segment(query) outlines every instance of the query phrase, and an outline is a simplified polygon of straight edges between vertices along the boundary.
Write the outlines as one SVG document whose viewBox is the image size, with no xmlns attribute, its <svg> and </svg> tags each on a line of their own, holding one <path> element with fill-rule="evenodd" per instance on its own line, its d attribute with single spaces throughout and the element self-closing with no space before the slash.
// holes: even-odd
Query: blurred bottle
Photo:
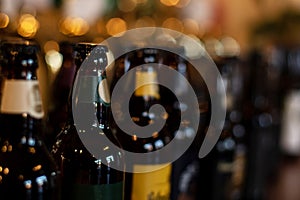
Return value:
<svg viewBox="0 0 300 200">
<path fill-rule="evenodd" d="M 299 61 L 300 55 L 300 49 L 296 47 L 291 47 L 289 48 L 283 49 L 285 54 L 283 55 L 285 60 L 285 69 L 282 76 L 283 82 L 282 84 L 284 88 L 282 88 L 282 113 L 282 124 L 280 142 L 280 146 L 283 153 L 285 155 L 293 157 L 298 157 L 300 154 L 300 135 L 298 131 L 300 111 L 299 107 L 300 91 L 300 83 L 299 79 L 300 75 L 300 65 Z"/>
<path fill-rule="evenodd" d="M 167 77 L 159 76 L 160 80 L 167 78 L 173 85 L 173 92 L 163 86 L 160 89 L 162 105 L 165 107 L 169 117 L 166 122 L 167 128 L 172 135 L 173 139 L 172 144 L 174 148 L 172 151 L 177 155 L 182 155 L 172 163 L 171 184 L 171 194 L 170 199 L 199 199 L 203 195 L 200 183 L 200 164 L 198 156 L 199 150 L 204 137 L 208 122 L 209 101 L 207 97 L 208 93 L 207 89 L 200 74 L 195 69 L 186 59 L 186 55 L 184 47 L 175 45 L 165 46 L 164 49 L 159 51 L 159 60 L 163 65 L 177 71 L 184 79 L 175 76 L 173 77 Z M 197 96 L 199 107 L 195 108 L 189 104 L 190 94 L 188 88 L 190 85 Z M 189 115 L 196 115 L 200 110 L 200 122 L 190 121 Z M 185 150 L 183 150 L 183 146 L 189 141 L 193 140 L 192 144 Z M 194 123 L 199 123 L 197 131 L 195 128 Z M 180 103 L 177 98 L 181 99 Z"/>
<path fill-rule="evenodd" d="M 79 43 L 74 46 L 75 56 L 75 61 L 77 68 L 77 83 L 69 97 L 68 119 L 65 126 L 57 137 L 57 141 L 53 147 L 52 152 L 59 165 L 62 176 L 62 199 L 109 199 L 113 200 L 122 199 L 124 191 L 123 186 L 124 176 L 122 171 L 115 170 L 123 168 L 123 156 L 122 152 L 112 152 L 110 146 L 103 146 L 100 140 L 97 144 L 101 150 L 100 157 L 94 157 L 86 148 L 82 142 L 79 134 L 96 134 L 100 137 L 107 137 L 115 143 L 118 143 L 111 131 L 109 122 L 110 118 L 110 102 L 109 89 L 106 83 L 106 78 L 107 54 L 108 50 L 106 46 L 98 46 L 87 43 Z M 86 113 L 86 110 L 92 110 L 95 116 L 80 116 L 86 118 L 87 123 L 74 125 L 74 121 L 72 107 L 72 95 L 75 100 L 74 108 L 79 112 Z M 105 134 L 98 134 L 101 129 Z M 82 62 L 86 64 L 81 66 Z"/>
<path fill-rule="evenodd" d="M 245 73 L 239 57 L 240 51 L 239 45 L 232 37 L 225 37 L 220 39 L 220 48 L 216 54 L 217 55 L 214 60 L 221 74 L 226 91 L 226 114 L 225 123 L 220 137 L 215 147 L 215 159 L 213 179 L 213 192 L 212 199 L 242 199 L 242 193 L 243 193 L 247 156 L 247 147 L 246 142 L 247 134 L 245 126 L 243 108 L 244 110 Z"/>
<path fill-rule="evenodd" d="M 198 181 L 199 171 L 194 171 L 186 176 L 190 171 L 190 164 L 199 169 L 199 163 L 198 154 L 201 143 L 200 141 L 204 138 L 204 131 L 207 125 L 207 116 L 203 113 L 208 113 L 207 90 L 201 81 L 202 79 L 196 71 L 190 78 L 193 67 L 190 66 L 184 58 L 185 53 L 183 47 L 173 45 L 169 46 L 162 46 L 155 48 L 150 48 L 144 47 L 126 54 L 117 61 L 115 77 L 121 77 L 125 73 L 132 69 L 136 69 L 135 77 L 128 77 L 127 84 L 132 84 L 143 83 L 146 79 L 154 82 L 163 83 L 162 79 L 168 79 L 169 82 L 173 84 L 173 91 L 163 85 L 155 84 L 151 84 L 137 89 L 133 94 L 130 101 L 130 111 L 132 119 L 140 126 L 144 126 L 152 123 L 154 118 L 157 119 L 161 116 L 156 116 L 148 111 L 151 106 L 157 103 L 163 106 L 166 112 L 163 115 L 166 122 L 164 127 L 158 134 L 148 138 L 141 138 L 127 135 L 120 130 L 116 125 L 115 129 L 120 140 L 126 150 L 141 153 L 152 152 L 165 147 L 172 140 L 172 144 L 174 148 L 173 151 L 183 155 L 177 160 L 161 170 L 155 171 L 150 173 L 134 174 L 127 173 L 126 180 L 126 199 L 177 199 L 187 195 L 196 199 L 202 196 L 194 189 L 199 187 Z M 187 82 L 194 80 L 191 84 L 194 88 L 201 105 L 201 111 L 199 130 L 194 130 L 192 123 L 186 119 L 186 115 L 196 112 L 186 101 L 178 102 L 177 96 L 185 100 L 190 98 L 187 88 L 187 83 L 176 77 L 165 77 L 161 70 L 166 67 L 177 71 L 185 78 Z M 181 146 L 186 143 L 186 139 L 190 141 L 194 136 L 196 138 L 185 153 Z M 121 120 L 125 120 L 123 115 L 120 112 L 117 117 Z M 189 176 L 198 183 L 196 185 L 190 182 Z M 119 78 L 115 78 L 114 80 L 115 84 Z M 143 165 L 138 167 L 152 167 Z M 128 86 L 124 85 L 125 92 Z M 179 130 L 180 124 L 183 127 Z M 160 160 L 159 153 L 157 159 Z M 206 98 L 206 102 L 202 101 Z"/>
<path fill-rule="evenodd" d="M 53 159 L 47 149 L 43 141 L 41 132 L 44 113 L 40 95 L 38 78 L 36 72 L 38 68 L 38 46 L 36 43 L 19 39 L 2 40 L 1 47 L 1 53 L 4 78 L 3 87 L 1 87 L 2 93 L 0 121 L 0 127 L 1 131 L 0 136 L 1 149 L 0 156 L 0 192 L 1 198 L 8 199 L 58 199 L 58 186 L 56 169 L 57 168 Z"/>
<path fill-rule="evenodd" d="M 300 55 L 299 44 L 296 43 L 292 45 L 277 45 L 273 47 L 268 55 L 269 60 L 272 61 L 271 64 L 279 67 L 280 71 L 281 80 L 279 89 L 280 93 L 277 98 L 280 104 L 280 130 L 278 145 L 278 156 L 277 163 L 275 163 L 273 169 L 274 173 L 271 174 L 268 181 L 267 194 L 267 199 L 300 199 L 300 194 L 298 189 L 299 181 L 299 164 L 300 148 L 299 119 L 300 112 L 299 105 L 299 94 L 300 84 L 299 80 L 300 74 L 300 66 L 299 59 Z"/>
<path fill-rule="evenodd" d="M 157 84 L 159 75 L 159 69 L 151 63 L 159 65 L 159 50 L 154 48 L 143 48 L 127 53 L 122 59 L 117 67 L 116 73 L 122 70 L 123 74 L 132 69 L 136 70 L 133 76 L 129 77 L 127 80 L 127 84 L 133 84 L 136 89 L 130 99 L 129 106 L 129 111 L 131 115 L 131 120 L 140 126 L 144 126 L 155 123 L 155 121 L 163 118 L 167 119 L 169 115 L 168 113 L 161 114 L 159 116 L 149 110 L 154 104 L 162 104 L 160 85 Z M 171 170 L 171 164 L 168 164 L 160 169 L 152 172 L 140 173 L 126 173 L 126 187 L 125 191 L 126 195 L 126 199 L 138 200 L 147 199 L 169 199 L 171 186 L 170 180 Z M 115 123 L 115 131 L 124 149 L 128 151 L 142 153 L 153 152 L 162 148 L 172 139 L 172 136 L 165 125 L 159 132 L 154 132 L 151 137 L 144 138 L 140 138 L 136 135 L 131 135 L 124 133 Z M 133 170 L 150 169 L 157 167 L 160 163 L 159 153 L 155 159 L 156 160 L 149 160 L 149 164 L 136 164 L 133 166 Z M 123 117 L 122 112 L 117 117 L 121 120 L 129 120 L 124 118 Z M 118 81 L 117 77 L 121 77 L 120 74 L 115 74 L 114 82 Z M 154 83 L 141 86 L 146 81 L 154 82 Z M 127 91 L 128 85 L 124 85 L 124 90 Z"/>
<path fill-rule="evenodd" d="M 275 48 L 271 47 L 254 50 L 250 55 L 248 64 L 249 64 L 250 79 L 248 88 L 250 92 L 248 104 L 248 109 L 247 130 L 250 132 L 247 140 L 248 146 L 248 151 L 246 173 L 244 199 L 264 199 L 266 196 L 266 191 L 268 184 L 272 179 L 278 162 L 279 152 L 280 115 L 282 83 L 281 82 L 282 74 L 284 66 L 284 52 L 278 48 Z"/>
<path fill-rule="evenodd" d="M 75 72 L 78 70 L 75 64 L 75 55 L 72 44 L 68 42 L 60 42 L 60 52 L 63 58 L 63 61 L 59 71 L 56 76 L 52 86 L 52 91 L 51 95 L 52 101 L 52 108 L 49 112 L 48 127 L 49 131 L 48 142 L 50 148 L 55 142 L 55 138 L 60 131 L 64 126 L 67 120 L 68 116 L 68 109 L 69 97 L 71 89 L 72 89 L 75 76 Z"/>
</svg>

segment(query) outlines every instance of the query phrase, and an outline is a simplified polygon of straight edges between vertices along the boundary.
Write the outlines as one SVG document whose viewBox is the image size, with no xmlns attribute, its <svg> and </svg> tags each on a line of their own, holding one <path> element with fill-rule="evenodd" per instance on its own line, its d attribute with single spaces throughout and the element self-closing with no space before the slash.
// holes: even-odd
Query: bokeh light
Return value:
<svg viewBox="0 0 300 200">
<path fill-rule="evenodd" d="M 107 22 L 106 27 L 107 33 L 112 36 L 121 36 L 121 33 L 127 30 L 127 25 L 125 21 L 123 19 L 119 18 L 112 18 Z"/>
<path fill-rule="evenodd" d="M 54 50 L 50 50 L 46 53 L 45 58 L 45 60 L 47 64 L 50 68 L 53 74 L 57 73 L 62 65 L 63 60 L 63 56 L 58 51 Z"/>
<path fill-rule="evenodd" d="M 8 15 L 4 13 L 0 13 L 0 28 L 6 28 L 7 27 L 9 23 L 9 19 Z"/>
<path fill-rule="evenodd" d="M 160 0 L 161 3 L 167 6 L 176 6 L 179 2 L 179 0 Z"/>
<path fill-rule="evenodd" d="M 155 21 L 153 20 L 154 19 L 148 16 L 143 16 L 145 17 L 142 17 L 136 20 L 135 26 L 136 28 L 147 27 L 155 27 L 156 25 Z"/>
<path fill-rule="evenodd" d="M 44 45 L 43 50 L 44 48 L 44 52 L 47 52 L 51 50 L 59 51 L 60 47 L 59 49 L 59 45 L 56 41 L 52 40 L 47 41 Z"/>
<path fill-rule="evenodd" d="M 188 34 L 197 35 L 199 34 L 199 26 L 197 21 L 193 19 L 189 18 L 187 18 L 182 21 L 183 23 L 184 33 Z"/>
<path fill-rule="evenodd" d="M 162 27 L 164 28 L 174 30 L 178 32 L 179 32 L 178 34 L 174 33 L 175 32 L 169 33 L 167 32 L 169 31 L 166 31 L 167 33 L 172 35 L 172 37 L 176 38 L 181 35 L 180 34 L 180 32 L 184 32 L 183 31 L 183 24 L 179 19 L 175 18 L 168 18 L 163 22 Z"/>
<path fill-rule="evenodd" d="M 89 24 L 83 18 L 77 17 L 66 17 L 66 18 L 62 20 L 59 27 L 61 32 L 66 35 L 71 36 L 81 36 L 85 34 L 89 31 Z"/>
<path fill-rule="evenodd" d="M 25 14 L 20 17 L 20 18 L 17 30 L 18 34 L 19 34 L 24 37 L 29 38 L 31 38 L 35 36 L 39 28 L 39 23 L 35 17 L 33 15 L 29 14 Z"/>
</svg>

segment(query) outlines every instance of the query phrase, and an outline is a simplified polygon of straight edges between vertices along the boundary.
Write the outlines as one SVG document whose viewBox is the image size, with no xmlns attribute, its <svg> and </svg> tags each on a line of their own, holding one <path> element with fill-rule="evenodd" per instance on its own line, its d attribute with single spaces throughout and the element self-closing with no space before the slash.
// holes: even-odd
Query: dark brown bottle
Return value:
<svg viewBox="0 0 300 200">
<path fill-rule="evenodd" d="M 36 73 L 38 66 L 38 46 L 36 43 L 19 39 L 11 39 L 2 41 L 1 46 L 2 67 L 5 79 L 3 83 L 0 113 L 0 142 L 1 146 L 0 159 L 0 196 L 4 199 L 24 199 L 28 200 L 35 199 L 58 199 L 57 186 L 57 175 L 55 162 L 48 151 L 42 139 L 42 122 L 44 115 L 42 103 L 40 95 L 38 78 Z"/>
<path fill-rule="evenodd" d="M 247 146 L 246 142 L 247 132 L 245 125 L 244 108 L 244 104 L 245 78 L 243 66 L 239 57 L 239 45 L 233 38 L 225 37 L 220 40 L 223 47 L 223 52 L 218 55 L 214 60 L 222 76 L 226 91 L 226 112 L 225 123 L 219 139 L 215 147 L 215 158 L 216 160 L 214 168 L 213 181 L 213 191 L 212 195 L 213 199 L 241 199 L 244 191 L 245 177 L 247 153 Z"/>
<path fill-rule="evenodd" d="M 67 120 L 68 114 L 68 103 L 70 92 L 72 88 L 74 80 L 76 69 L 73 47 L 70 42 L 61 42 L 60 45 L 60 51 L 59 51 L 63 58 L 60 70 L 58 71 L 54 81 L 53 80 L 51 95 L 51 106 L 48 112 L 49 124 L 49 137 L 48 142 L 50 147 L 55 141 L 56 135 L 52 133 L 59 133 L 62 128 L 65 124 Z"/>
<path fill-rule="evenodd" d="M 82 141 L 79 134 L 89 134 L 98 133 L 101 129 L 104 133 L 100 137 L 106 137 L 117 143 L 116 139 L 112 134 L 110 128 L 110 102 L 109 91 L 106 83 L 106 73 L 105 68 L 107 65 L 107 54 L 108 50 L 106 46 L 99 46 L 86 43 L 82 43 L 74 45 L 75 61 L 77 68 L 77 82 L 74 83 L 76 87 L 73 87 L 72 93 L 69 98 L 69 115 L 66 125 L 58 136 L 55 144 L 53 147 L 52 152 L 56 160 L 59 164 L 62 177 L 62 199 L 102 199 L 119 200 L 123 199 L 123 185 L 124 177 L 123 172 L 115 169 L 120 169 L 124 166 L 122 152 L 114 152 L 110 150 L 109 146 L 105 146 L 99 141 L 98 146 L 101 151 L 101 157 L 95 157 L 89 150 Z M 72 108 L 76 110 L 77 113 L 83 113 L 87 110 L 93 110 L 95 116 L 85 116 L 87 123 L 83 124 L 75 124 L 76 119 Z M 87 67 L 82 67 L 82 63 L 86 63 Z M 72 107 L 72 96 L 75 100 Z"/>
<path fill-rule="evenodd" d="M 129 105 L 129 109 L 131 120 L 140 127 L 146 126 L 150 124 L 155 125 L 156 120 L 161 120 L 163 116 L 167 121 L 168 113 L 158 115 L 155 113 L 151 112 L 151 107 L 156 104 L 163 104 L 161 97 L 161 88 L 159 84 L 157 84 L 159 75 L 159 49 L 151 48 L 144 48 L 128 52 L 125 56 L 121 57 L 117 67 L 114 82 L 117 82 L 119 77 L 132 69 L 134 73 L 128 75 L 126 83 L 123 87 L 126 92 L 131 83 L 136 89 L 130 98 Z M 126 200 L 133 199 L 169 199 L 171 187 L 170 179 L 172 166 L 171 163 L 158 170 L 144 173 L 126 173 L 125 196 Z M 165 125 L 159 132 L 153 132 L 152 136 L 140 137 L 132 133 L 126 133 L 115 124 L 114 125 L 114 130 L 123 148 L 127 151 L 139 153 L 146 153 L 154 152 L 165 147 L 172 140 L 172 134 Z M 154 161 L 150 157 L 148 163 L 136 163 L 132 166 L 125 166 L 128 167 L 132 167 L 132 169 L 139 169 L 142 171 L 147 168 L 149 169 L 156 168 L 160 165 L 160 155 L 158 154 Z M 127 120 L 121 112 L 116 117 L 120 120 Z M 153 83 L 141 86 L 146 80 Z"/>
</svg>

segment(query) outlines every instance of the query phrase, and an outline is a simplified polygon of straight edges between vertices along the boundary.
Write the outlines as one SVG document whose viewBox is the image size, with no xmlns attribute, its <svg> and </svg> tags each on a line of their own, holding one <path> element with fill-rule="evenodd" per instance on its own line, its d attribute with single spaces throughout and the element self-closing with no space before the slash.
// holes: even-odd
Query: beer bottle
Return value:
<svg viewBox="0 0 300 200">
<path fill-rule="evenodd" d="M 4 74 L 4 80 L 2 90 L 0 113 L 0 142 L 1 146 L 0 157 L 0 196 L 4 199 L 58 199 L 57 186 L 57 175 L 55 162 L 48 151 L 42 139 L 41 131 L 44 114 L 40 93 L 39 84 L 37 75 L 38 63 L 38 46 L 35 42 L 18 39 L 10 39 L 2 41 L 1 46 L 2 69 Z"/>
<path fill-rule="evenodd" d="M 114 200 L 123 199 L 123 181 L 124 177 L 123 172 L 111 166 L 118 166 L 118 169 L 121 169 L 123 165 L 123 156 L 122 152 L 112 152 L 108 146 L 102 146 L 101 140 L 96 144 L 102 152 L 100 157 L 95 157 L 87 148 L 83 143 L 79 134 L 92 134 L 96 132 L 100 137 L 107 137 L 115 143 L 117 143 L 111 132 L 109 120 L 110 118 L 110 99 L 108 87 L 106 83 L 106 75 L 107 57 L 108 47 L 99 45 L 99 46 L 87 43 L 79 43 L 74 46 L 75 56 L 75 62 L 77 66 L 77 82 L 75 82 L 77 87 L 73 87 L 72 93 L 69 97 L 69 116 L 66 125 L 58 136 L 52 152 L 59 165 L 62 176 L 62 197 L 66 199 L 109 199 Z M 77 109 L 77 114 L 86 110 L 93 110 L 95 116 L 81 116 L 87 119 L 85 124 L 75 124 L 74 116 L 71 108 L 72 104 L 72 96 L 75 101 L 73 108 Z M 81 67 L 82 63 L 86 63 L 88 67 Z M 99 135 L 101 129 L 104 134 Z M 94 54 L 91 56 L 91 51 Z"/>
<path fill-rule="evenodd" d="M 129 75 L 126 84 L 131 84 L 135 86 L 135 90 L 130 99 L 128 108 L 131 116 L 131 120 L 141 127 L 146 126 L 150 124 L 154 124 L 156 120 L 160 120 L 162 116 L 167 120 L 168 116 L 168 112 L 158 115 L 152 112 L 150 108 L 155 104 L 162 104 L 161 94 L 160 90 L 161 88 L 158 83 L 159 70 L 157 66 L 153 66 L 160 63 L 159 58 L 159 50 L 154 48 L 142 48 L 127 53 L 122 59 L 121 63 L 117 67 L 122 67 L 121 71 L 125 73 L 130 70 L 134 70 L 133 76 Z M 169 199 L 171 187 L 170 179 L 171 173 L 171 164 L 160 164 L 159 159 L 160 161 L 159 153 L 155 159 L 156 160 L 151 160 L 147 163 L 136 163 L 131 166 L 125 166 L 128 167 L 132 167 L 132 171 L 142 171 L 147 168 L 152 172 L 134 173 L 127 172 L 126 175 L 125 193 L 126 199 L 138 200 L 155 199 Z M 173 136 L 166 126 L 148 137 L 142 138 L 133 133 L 124 133 L 115 123 L 114 130 L 124 149 L 131 152 L 141 153 L 145 153 L 145 157 L 149 152 L 154 152 L 162 148 L 170 142 Z M 122 113 L 118 113 L 118 120 L 129 120 L 124 118 Z M 154 166 L 156 168 L 160 165 L 165 165 L 158 170 L 152 171 L 151 170 Z M 124 85 L 124 90 L 127 91 L 127 85 Z M 147 82 L 153 82 L 150 84 L 142 85 Z M 115 77 L 121 77 L 120 75 L 116 74 Z M 118 68 L 115 68 L 116 72 L 119 72 Z M 114 82 L 119 81 L 115 79 Z"/>
</svg>

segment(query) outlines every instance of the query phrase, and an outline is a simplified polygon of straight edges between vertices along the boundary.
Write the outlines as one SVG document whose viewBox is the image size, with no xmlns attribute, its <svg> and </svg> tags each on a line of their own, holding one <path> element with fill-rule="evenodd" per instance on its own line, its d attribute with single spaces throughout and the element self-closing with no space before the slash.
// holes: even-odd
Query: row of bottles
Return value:
<svg viewBox="0 0 300 200">
<path fill-rule="evenodd" d="M 142 126 L 153 123 L 162 117 L 167 123 L 159 133 L 155 132 L 148 138 L 140 138 L 123 133 L 112 119 L 110 107 L 110 92 L 106 79 L 107 56 L 108 50 L 106 46 L 87 43 L 81 43 L 75 44 L 63 43 L 64 58 L 62 70 L 57 77 L 57 91 L 64 95 L 58 97 L 56 102 L 59 102 L 58 109 L 51 113 L 46 122 L 40 97 L 40 87 L 38 83 L 36 72 L 38 65 L 38 45 L 29 41 L 8 39 L 1 42 L 1 67 L 3 79 L 2 83 L 1 110 L 1 135 L 2 149 L 0 162 L 2 175 L 0 184 L 1 196 L 14 197 L 18 199 L 80 199 L 84 197 L 90 199 L 171 199 L 171 195 L 177 195 L 177 189 L 172 183 L 177 181 L 176 167 L 182 170 L 185 166 L 170 163 L 158 171 L 137 174 L 133 173 L 124 173 L 124 164 L 126 157 L 123 152 L 113 152 L 109 146 L 102 146 L 101 140 L 96 146 L 103 151 L 100 158 L 90 153 L 81 139 L 82 134 L 96 134 L 108 138 L 115 145 L 128 151 L 143 153 L 152 152 L 162 148 L 175 138 L 179 144 L 181 139 L 187 139 L 198 134 L 189 125 L 190 121 L 184 121 L 183 130 L 177 130 L 175 125 L 180 119 L 179 109 L 188 110 L 188 103 L 183 102 L 179 104 L 172 92 L 158 85 L 152 84 L 140 87 L 135 91 L 130 101 L 129 107 L 133 121 Z M 126 54 L 125 62 L 127 70 L 137 68 L 135 75 L 131 81 L 136 86 L 142 84 L 145 79 L 156 82 L 160 77 L 158 68 L 153 67 L 152 63 L 160 63 L 179 71 L 187 78 L 189 68 L 183 59 L 169 52 L 148 48 Z M 164 105 L 167 113 L 157 116 L 149 110 L 151 106 L 158 103 Z M 82 114 L 88 123 L 76 124 L 74 112 Z M 131 167 L 151 168 L 153 164 L 160 163 L 152 160 L 148 164 L 136 165 Z M 49 126 L 51 131 L 61 130 L 53 138 L 46 134 Z M 196 157 L 196 149 L 187 151 L 193 154 L 189 161 Z M 87 110 L 92 110 L 95 116 L 83 115 Z M 184 90 L 179 83 L 176 88 L 184 95 Z M 88 68 L 80 67 L 84 62 Z M 114 77 L 112 86 L 118 77 Z M 89 55 L 93 49 L 93 56 Z M 50 192 L 56 196 L 51 197 Z M 75 104 L 71 99 L 76 99 Z"/>
<path fill-rule="evenodd" d="M 107 46 L 88 43 L 73 43 L 63 42 L 60 49 L 63 56 L 62 66 L 53 85 L 52 101 L 55 106 L 46 117 L 40 95 L 40 88 L 37 74 L 39 47 L 36 42 L 19 39 L 1 40 L 1 71 L 0 140 L 1 144 L 0 161 L 0 196 L 10 199 L 101 199 L 148 200 L 165 199 L 180 200 L 203 199 L 266 199 L 271 177 L 276 175 L 280 153 L 295 157 L 299 156 L 299 146 L 297 132 L 297 113 L 299 52 L 298 48 L 271 48 L 264 52 L 256 51 L 243 60 L 239 54 L 238 44 L 227 38 L 223 44 L 223 51 L 219 51 L 212 57 L 222 76 L 226 91 L 226 118 L 221 136 L 212 150 L 205 158 L 198 158 L 198 154 L 209 124 L 211 108 L 208 90 L 201 76 L 185 58 L 185 49 L 179 46 L 141 47 L 116 58 L 113 68 L 112 77 L 108 77 L 108 58 L 109 50 Z M 198 111 L 188 102 L 189 96 L 186 83 L 162 75 L 165 68 L 176 70 L 190 83 L 198 99 L 200 118 L 197 131 L 193 127 L 193 123 L 187 115 Z M 128 133 L 118 124 L 128 122 L 123 111 L 124 105 L 128 105 L 131 121 L 142 128 L 149 125 L 155 126 L 164 120 L 164 126 L 147 137 L 140 137 L 142 133 Z M 128 71 L 133 71 L 122 88 L 125 95 L 130 94 L 130 86 L 136 88 L 126 103 L 127 96 L 120 96 L 120 105 L 115 105 L 110 99 L 118 82 Z M 182 154 L 175 162 L 163 163 L 160 153 L 155 158 L 147 156 L 168 146 L 172 142 L 172 154 Z M 126 152 L 143 153 L 148 159 L 145 163 L 126 162 Z M 86 145 L 86 139 L 97 134 L 97 141 L 89 141 L 100 153 L 96 155 Z M 160 84 L 166 78 L 172 82 L 174 91 Z M 160 114 L 150 108 L 157 104 L 162 105 L 165 110 Z M 185 141 L 195 139 L 186 151 L 181 149 Z M 169 48 L 175 48 L 181 55 L 175 55 Z M 118 108 L 117 115 L 113 114 L 111 107 Z M 104 140 L 108 138 L 112 142 L 108 145 Z M 187 101 L 178 101 L 179 96 Z M 114 145 L 119 147 L 119 151 L 115 151 Z M 143 173 L 132 173 L 140 170 Z"/>
</svg>

